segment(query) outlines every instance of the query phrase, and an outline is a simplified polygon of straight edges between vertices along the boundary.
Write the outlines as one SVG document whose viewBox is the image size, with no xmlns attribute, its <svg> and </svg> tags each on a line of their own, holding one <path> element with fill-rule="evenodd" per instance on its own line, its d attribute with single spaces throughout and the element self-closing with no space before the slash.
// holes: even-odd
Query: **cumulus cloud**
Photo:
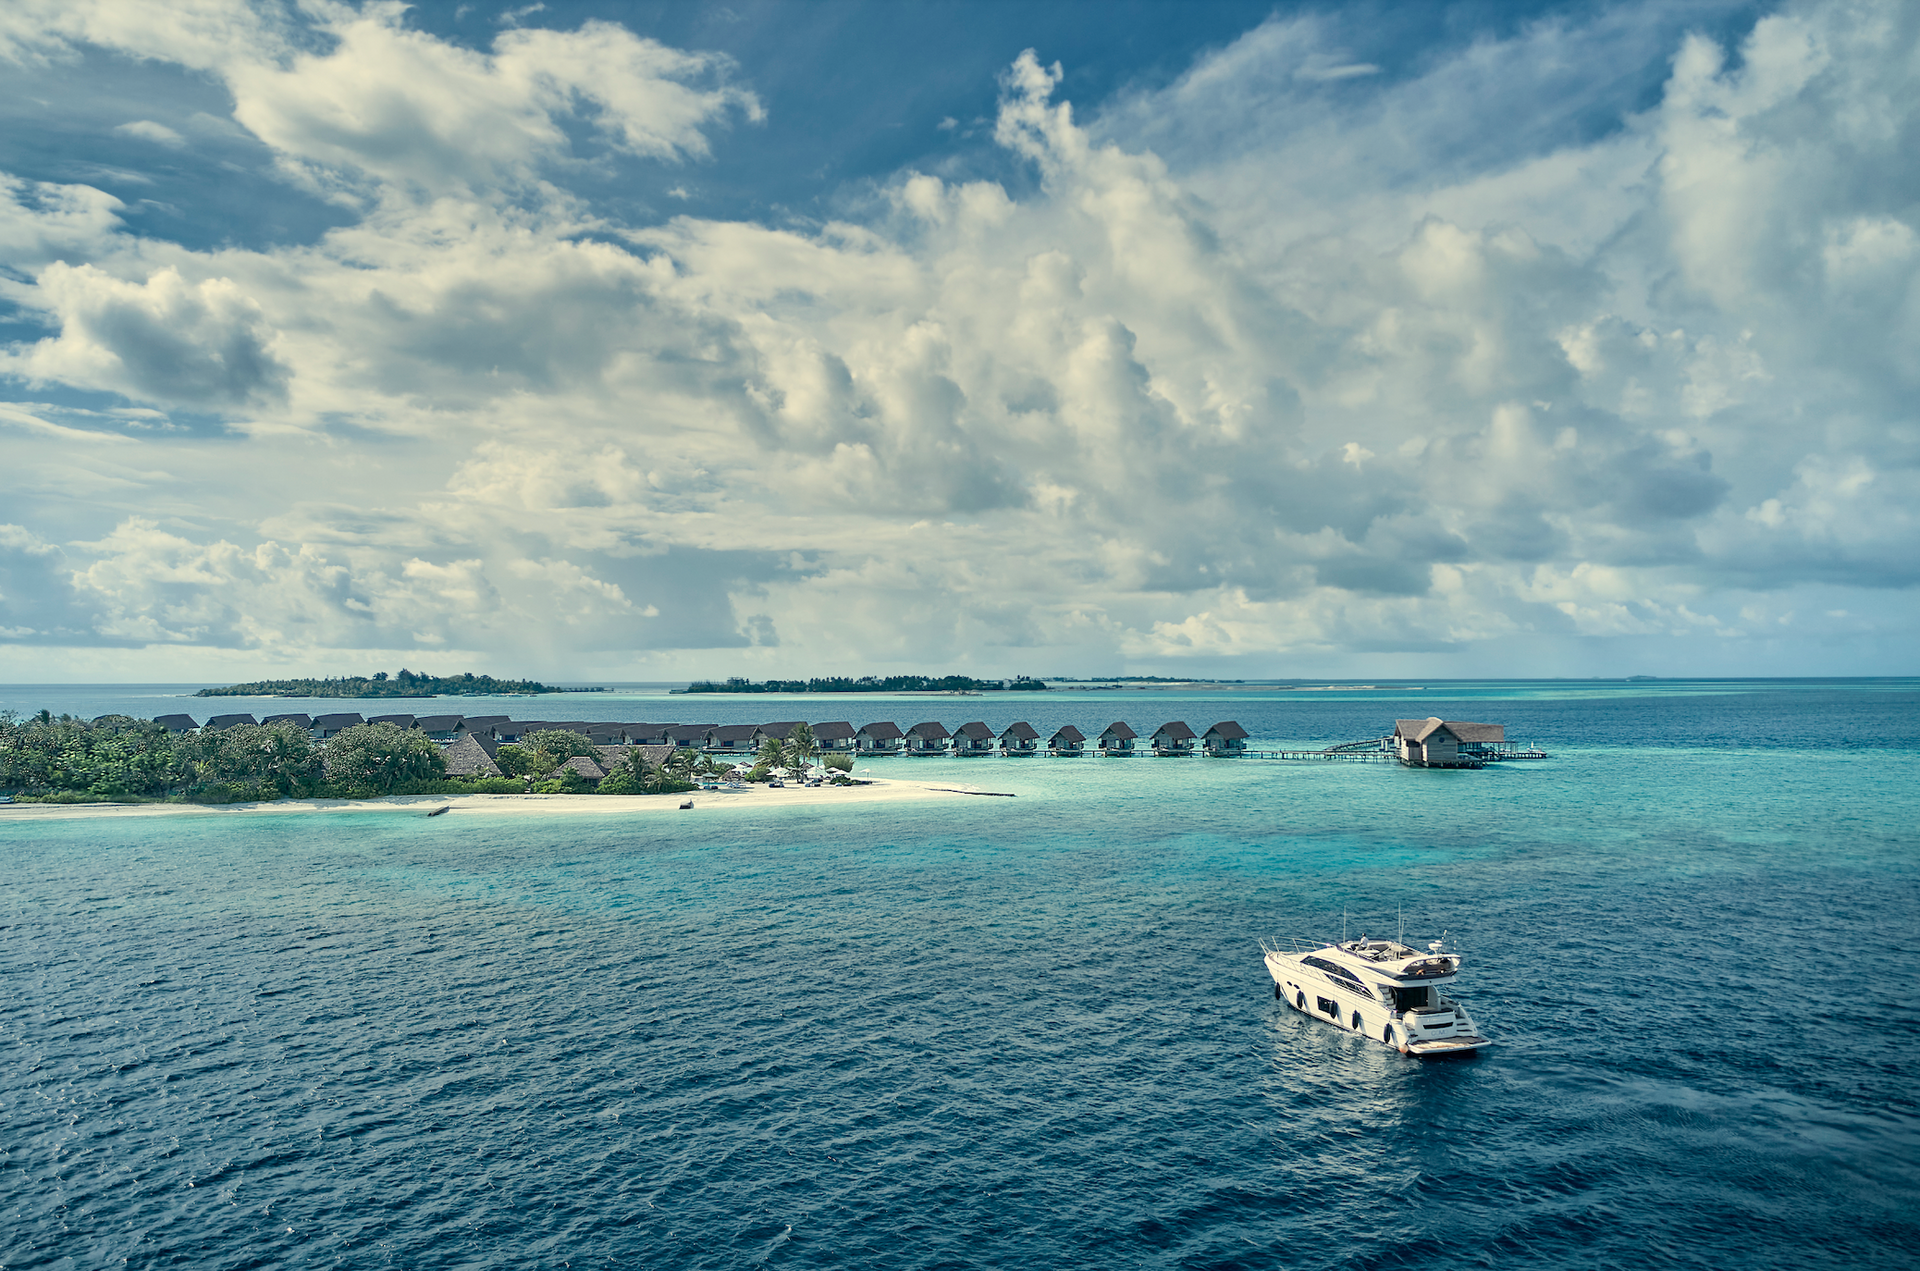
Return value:
<svg viewBox="0 0 1920 1271">
<path fill-rule="evenodd" d="M 665 48 L 605 22 L 563 31 L 514 26 L 477 51 L 407 28 L 398 7 L 314 5 L 310 22 L 211 0 L 178 13 L 129 5 L 142 54 L 209 72 L 288 176 L 356 208 L 351 223 L 288 248 L 193 251 L 127 231 L 119 203 L 83 186 L 0 186 L 0 238 L 17 264 L 4 293 L 56 333 L 12 347 L 1 369 L 31 384 L 113 392 L 138 405 L 209 412 L 248 437 L 239 464 L 312 463 L 355 484 L 205 510 L 155 501 L 20 561 L 26 583 L 86 613 L 95 640 L 213 647 L 517 648 L 559 659 L 587 651 L 728 649 L 752 666 L 867 658 L 981 665 L 1043 652 L 1061 667 L 1119 659 L 1284 670 L 1286 657 L 1445 656 L 1619 640 L 1733 642 L 1860 600 L 1792 601 L 1796 588 L 1912 589 L 1920 438 L 1911 404 L 1920 368 L 1920 177 L 1906 157 L 1920 121 L 1916 19 L 1900 4 L 1797 4 L 1759 22 L 1736 51 L 1666 29 L 1633 5 L 1536 25 L 1398 77 L 1350 52 L 1332 18 L 1267 22 L 1169 87 L 1089 111 L 1061 98 L 1062 69 L 1029 51 L 1004 73 L 994 140 L 1036 180 L 1030 189 L 909 169 L 846 220 L 774 226 L 700 217 L 617 224 L 568 183 L 583 161 L 659 165 L 699 160 L 726 121 L 759 113 L 720 59 Z M 86 5 L 17 11 L 0 28 L 16 58 L 132 43 Z M 1604 84 L 1652 60 L 1670 66 L 1656 104 L 1597 131 L 1579 121 Z M 404 481 L 371 458 L 405 445 Z"/>
<path fill-rule="evenodd" d="M 56 261 L 41 272 L 31 302 L 46 307 L 62 326 L 60 335 L 6 355 L 0 367 L 33 382 L 58 382 L 117 392 L 136 400 L 194 407 L 237 408 L 284 398 L 290 370 L 272 351 L 274 335 L 259 305 L 225 277 L 188 283 L 175 268 L 162 269 L 140 283 L 119 279 L 91 265 L 72 266 Z"/>
</svg>

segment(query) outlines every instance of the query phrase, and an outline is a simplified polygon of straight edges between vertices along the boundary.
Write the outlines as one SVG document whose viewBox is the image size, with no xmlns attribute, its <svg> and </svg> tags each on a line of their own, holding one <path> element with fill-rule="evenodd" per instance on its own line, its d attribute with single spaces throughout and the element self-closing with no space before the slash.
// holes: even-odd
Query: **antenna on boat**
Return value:
<svg viewBox="0 0 1920 1271">
<path fill-rule="evenodd" d="M 1347 938 L 1347 910 L 1343 906 L 1342 943 L 1345 943 Z"/>
<path fill-rule="evenodd" d="M 1398 943 L 1404 944 L 1404 922 L 1403 909 L 1397 906 L 1396 911 L 1398 930 L 1396 941 Z"/>
</svg>

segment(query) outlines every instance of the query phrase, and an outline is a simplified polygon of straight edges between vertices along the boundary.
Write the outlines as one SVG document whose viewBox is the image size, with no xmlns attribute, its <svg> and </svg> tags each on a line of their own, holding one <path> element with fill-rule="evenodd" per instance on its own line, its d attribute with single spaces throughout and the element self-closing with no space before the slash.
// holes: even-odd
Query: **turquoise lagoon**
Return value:
<svg viewBox="0 0 1920 1271">
<path fill-rule="evenodd" d="M 436 709 L 549 717 L 739 722 L 785 718 L 1057 724 L 1239 721 L 1268 744 L 1325 746 L 1429 714 L 1501 722 L 1554 757 L 1464 773 L 1244 760 L 884 760 L 874 775 L 972 784 L 1019 797 L 835 808 L 702 808 L 689 815 L 481 816 L 234 814 L 0 823 L 0 965 L 4 965 L 0 1265 L 1151 1267 L 1910 1266 L 1920 1214 L 1919 998 L 1911 963 L 1920 948 L 1920 682 L 1421 683 L 1368 690 L 1072 691 L 1021 698 L 669 697 L 654 691 L 435 704 Z M 1273 1000 L 1255 939 L 1388 932 L 1404 919 L 1409 936 L 1448 934 L 1469 959 L 1459 990 L 1499 1045 L 1470 1060 L 1420 1064 L 1295 1014 Z M 82 713 L 310 709 L 305 703 L 183 700 L 163 687 L 0 688 L 5 707 Z"/>
</svg>

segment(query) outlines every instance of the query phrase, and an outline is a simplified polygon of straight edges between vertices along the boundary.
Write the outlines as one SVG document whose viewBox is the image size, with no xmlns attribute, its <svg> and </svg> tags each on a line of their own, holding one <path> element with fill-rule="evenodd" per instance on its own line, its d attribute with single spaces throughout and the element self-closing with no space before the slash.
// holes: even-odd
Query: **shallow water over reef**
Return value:
<svg viewBox="0 0 1920 1271">
<path fill-rule="evenodd" d="M 0 1263 L 11 1268 L 163 1265 L 1082 1267 L 1844 1267 L 1909 1265 L 1920 1225 L 1920 1113 L 1911 1079 L 1920 1031 L 1914 684 L 1588 698 L 1517 693 L 1435 713 L 1524 724 L 1555 759 L 1476 772 L 1196 761 L 886 761 L 875 772 L 1008 789 L 1017 799 L 656 817 L 228 816 L 0 824 L 0 1054 Z M 1422 1064 L 1298 1015 L 1272 1000 L 1255 937 L 1394 931 L 1397 908 L 1420 940 L 1447 930 L 1469 959 L 1458 992 L 1499 1045 L 1476 1058 Z M 1258 705 L 1184 700 L 1176 714 L 1279 719 L 1255 735 L 1301 741 L 1405 704 Z"/>
</svg>

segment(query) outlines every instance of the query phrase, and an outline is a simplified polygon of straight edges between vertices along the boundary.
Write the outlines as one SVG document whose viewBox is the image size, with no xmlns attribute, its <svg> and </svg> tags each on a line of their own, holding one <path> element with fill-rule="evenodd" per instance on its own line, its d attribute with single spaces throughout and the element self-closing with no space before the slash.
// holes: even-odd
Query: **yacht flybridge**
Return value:
<svg viewBox="0 0 1920 1271">
<path fill-rule="evenodd" d="M 1424 1057 L 1471 1052 L 1489 1044 L 1459 1003 L 1445 994 L 1461 964 L 1460 954 L 1444 951 L 1444 938 L 1430 943 L 1424 953 L 1395 940 L 1363 938 L 1309 949 L 1283 950 L 1262 945 L 1267 968 L 1275 983 L 1275 996 L 1287 1000 L 1294 1008 L 1393 1047 L 1405 1054 Z"/>
</svg>

